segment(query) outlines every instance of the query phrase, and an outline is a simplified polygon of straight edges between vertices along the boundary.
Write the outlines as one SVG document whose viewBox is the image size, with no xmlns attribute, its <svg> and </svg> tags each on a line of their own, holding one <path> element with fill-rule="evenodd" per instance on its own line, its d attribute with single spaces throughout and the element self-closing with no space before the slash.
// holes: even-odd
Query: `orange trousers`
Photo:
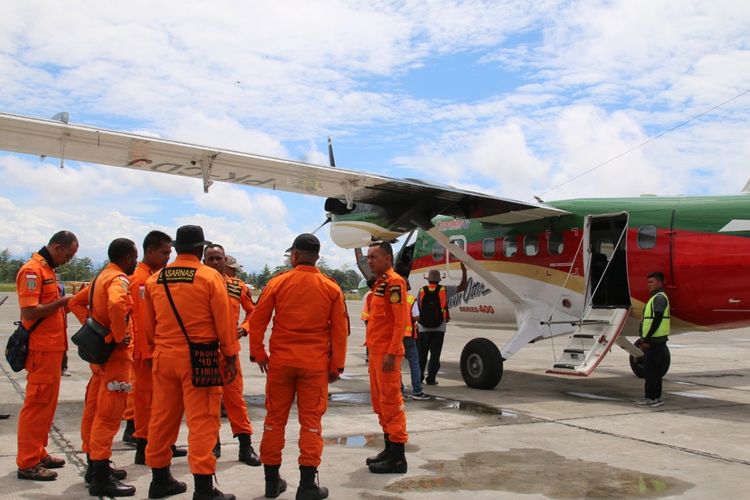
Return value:
<svg viewBox="0 0 750 500">
<path fill-rule="evenodd" d="M 383 372 L 382 367 L 384 354 L 378 354 L 370 353 L 368 367 L 370 382 L 371 403 L 374 411 L 378 416 L 379 421 L 384 433 L 389 433 L 389 441 L 397 443 L 406 443 L 408 438 L 406 430 L 406 419 L 403 398 L 401 392 L 401 375 L 400 368 L 403 356 L 395 356 L 395 369 L 388 373 Z"/>
<path fill-rule="evenodd" d="M 152 375 L 152 364 L 151 359 L 144 359 L 138 358 L 134 360 L 134 382 L 135 387 L 134 396 L 134 416 L 135 430 L 134 437 L 139 438 L 148 439 L 148 428 L 151 414 L 153 382 Z"/>
<path fill-rule="evenodd" d="M 232 432 L 235 437 L 240 434 L 252 434 L 253 430 L 251 422 L 249 418 L 247 405 L 243 395 L 244 389 L 243 377 L 240 360 L 238 355 L 236 366 L 237 368 L 237 375 L 232 383 L 223 385 L 223 401 Z M 220 366 L 224 367 L 224 358 L 220 354 Z"/>
<path fill-rule="evenodd" d="M 291 406 L 296 394 L 300 428 L 298 445 L 300 450 L 298 461 L 299 465 L 318 467 L 321 461 L 323 446 L 321 423 L 322 417 L 327 408 L 328 396 L 328 373 L 324 371 L 276 365 L 271 361 L 268 366 L 265 407 L 267 411 L 264 423 L 264 430 L 260 447 L 260 457 L 263 465 L 277 465 L 282 463 L 282 452 L 285 442 L 285 430 Z"/>
<path fill-rule="evenodd" d="M 162 468 L 170 465 L 172 456 L 171 445 L 177 441 L 183 413 L 185 414 L 188 428 L 188 460 L 192 474 L 213 475 L 216 467 L 216 459 L 212 453 L 220 428 L 220 408 L 222 392 L 222 387 L 194 387 L 192 383 L 190 358 L 188 352 L 164 352 L 156 351 L 152 360 L 153 366 L 153 388 L 152 409 L 148 432 L 148 444 L 146 450 L 146 464 L 152 468 Z"/>
<path fill-rule="evenodd" d="M 28 352 L 25 368 L 27 372 L 27 382 L 24 403 L 19 415 L 17 431 L 17 445 L 18 449 L 16 462 L 18 467 L 24 469 L 33 467 L 48 455 L 46 448 L 58 401 L 61 376 L 61 367 L 64 351 L 50 352 L 32 351 Z"/>
<path fill-rule="evenodd" d="M 110 382 L 129 382 L 132 369 L 132 360 L 118 357 L 110 360 L 103 365 L 89 364 L 92 374 L 87 386 L 81 425 L 82 450 L 90 456 L 91 460 L 107 460 L 111 457 L 113 438 L 119 430 L 122 418 L 127 404 L 128 392 L 111 391 L 107 386 Z"/>
</svg>

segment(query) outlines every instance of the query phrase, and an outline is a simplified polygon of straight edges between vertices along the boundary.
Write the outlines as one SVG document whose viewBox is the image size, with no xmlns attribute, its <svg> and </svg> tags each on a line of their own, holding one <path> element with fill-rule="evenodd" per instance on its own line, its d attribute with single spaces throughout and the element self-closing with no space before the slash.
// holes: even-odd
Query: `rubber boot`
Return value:
<svg viewBox="0 0 750 500">
<path fill-rule="evenodd" d="M 136 449 L 134 461 L 134 464 L 141 465 L 145 465 L 145 452 L 147 444 L 147 440 L 143 438 L 136 438 Z"/>
<path fill-rule="evenodd" d="M 387 455 L 389 451 L 390 447 L 389 434 L 384 432 L 384 440 L 385 446 L 383 450 L 375 456 L 366 459 L 366 464 L 369 465 L 383 460 Z"/>
<path fill-rule="evenodd" d="M 214 456 L 218 459 L 221 457 L 221 443 L 220 438 L 218 438 L 214 448 L 212 452 Z"/>
<path fill-rule="evenodd" d="M 193 496 L 193 500 L 236 500 L 236 497 L 232 494 L 225 494 L 213 486 L 213 475 L 206 475 L 194 474 L 195 491 Z"/>
<path fill-rule="evenodd" d="M 178 481 L 171 475 L 170 468 L 169 466 L 162 468 L 156 468 L 152 469 L 152 480 L 149 489 L 149 498 L 153 499 L 166 497 L 179 494 L 186 492 L 187 488 L 186 483 Z"/>
<path fill-rule="evenodd" d="M 84 478 L 86 484 L 90 484 L 92 480 L 93 476 L 93 465 L 89 455 L 87 453 L 87 469 Z M 127 471 L 122 469 L 118 469 L 114 468 L 110 465 L 110 470 L 113 476 L 118 480 L 124 480 L 127 476 Z M 111 460 L 107 462 L 111 464 Z"/>
<path fill-rule="evenodd" d="M 126 424 L 125 428 L 123 432 L 122 441 L 128 444 L 132 445 L 136 445 L 136 438 L 132 435 L 135 431 L 135 427 L 134 420 L 126 420 Z"/>
<path fill-rule="evenodd" d="M 388 454 L 383 461 L 370 464 L 369 467 L 370 472 L 380 474 L 395 473 L 402 474 L 407 472 L 407 463 L 405 458 L 404 443 L 392 443 Z"/>
<path fill-rule="evenodd" d="M 264 465 L 265 483 L 265 498 L 276 498 L 287 489 L 287 482 L 281 478 L 279 473 L 280 465 Z"/>
<path fill-rule="evenodd" d="M 92 460 L 93 470 L 92 480 L 89 486 L 88 491 L 91 496 L 108 497 L 116 497 L 133 496 L 136 490 L 134 486 L 122 484 L 119 480 L 115 478 L 110 469 L 109 464 L 109 460 Z"/>
<path fill-rule="evenodd" d="M 251 442 L 251 434 L 238 434 L 237 437 L 239 441 L 239 449 L 238 460 L 250 466 L 256 467 L 261 465 L 260 459 L 253 448 Z"/>
<path fill-rule="evenodd" d="M 177 446 L 173 444 L 172 446 L 171 444 L 172 457 L 175 458 L 183 457 L 187 456 L 188 453 L 186 449 Z"/>
<path fill-rule="evenodd" d="M 326 499 L 329 493 L 327 488 L 319 486 L 316 481 L 318 471 L 317 471 L 316 467 L 299 465 L 300 475 L 300 481 L 299 486 L 296 492 L 296 500 L 319 500 Z"/>
</svg>

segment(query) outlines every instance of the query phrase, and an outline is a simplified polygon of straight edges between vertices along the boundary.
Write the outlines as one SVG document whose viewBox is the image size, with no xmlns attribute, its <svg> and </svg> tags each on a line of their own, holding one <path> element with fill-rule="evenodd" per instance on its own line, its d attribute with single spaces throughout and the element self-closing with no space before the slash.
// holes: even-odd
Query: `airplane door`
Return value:
<svg viewBox="0 0 750 500">
<path fill-rule="evenodd" d="M 445 274 L 450 281 L 457 281 L 461 279 L 462 273 L 460 267 L 451 268 L 450 263 L 459 261 L 449 253 L 451 252 L 446 252 L 445 269 Z M 466 251 L 466 245 L 467 241 L 464 235 L 455 235 L 450 237 L 450 242 L 455 245 Z"/>
<path fill-rule="evenodd" d="M 617 214 L 591 215 L 585 217 L 584 244 L 586 251 L 584 264 L 587 287 L 587 300 L 595 307 L 625 307 L 630 306 L 630 294 L 627 267 L 627 238 L 628 216 L 627 212 Z"/>
</svg>

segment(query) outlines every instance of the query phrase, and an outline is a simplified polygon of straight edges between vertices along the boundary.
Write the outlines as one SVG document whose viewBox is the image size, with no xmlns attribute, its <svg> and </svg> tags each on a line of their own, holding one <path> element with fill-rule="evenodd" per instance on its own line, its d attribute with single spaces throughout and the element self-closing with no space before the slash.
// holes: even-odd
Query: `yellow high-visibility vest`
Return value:
<svg viewBox="0 0 750 500">
<path fill-rule="evenodd" d="M 650 330 L 654 317 L 653 307 L 654 305 L 654 300 L 658 295 L 662 295 L 667 302 L 662 321 L 656 331 L 652 336 L 652 338 L 668 336 L 670 332 L 670 304 L 667 295 L 662 291 L 653 295 L 648 301 L 644 309 L 640 333 L 641 337 L 645 337 Z"/>
</svg>

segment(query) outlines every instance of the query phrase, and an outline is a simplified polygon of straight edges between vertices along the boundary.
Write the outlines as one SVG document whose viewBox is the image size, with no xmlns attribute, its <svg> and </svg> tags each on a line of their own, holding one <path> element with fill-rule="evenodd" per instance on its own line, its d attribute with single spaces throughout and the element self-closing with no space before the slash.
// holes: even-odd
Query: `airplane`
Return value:
<svg viewBox="0 0 750 500">
<path fill-rule="evenodd" d="M 584 377 L 590 375 L 616 344 L 629 353 L 632 372 L 643 377 L 642 351 L 626 337 L 638 336 L 639 319 L 649 295 L 645 282 L 648 272 L 663 271 L 671 308 L 672 335 L 691 331 L 736 328 L 750 325 L 750 266 L 745 265 L 750 251 L 750 198 L 746 195 L 579 199 L 531 203 L 409 179 L 401 179 L 166 140 L 54 121 L 0 113 L 0 150 L 57 158 L 100 164 L 198 178 L 206 193 L 215 181 L 324 197 L 332 241 L 343 248 L 362 248 L 377 240 L 391 241 L 406 235 L 393 267 L 409 279 L 414 290 L 424 284 L 423 273 L 439 268 L 449 281 L 459 276 L 459 260 L 471 271 L 466 289 L 449 303 L 451 320 L 497 327 L 516 326 L 516 334 L 499 349 L 491 338 L 470 339 L 461 352 L 460 367 L 463 380 L 469 387 L 488 390 L 500 383 L 505 362 L 528 343 L 564 336 L 570 339 L 547 373 Z"/>
</svg>

